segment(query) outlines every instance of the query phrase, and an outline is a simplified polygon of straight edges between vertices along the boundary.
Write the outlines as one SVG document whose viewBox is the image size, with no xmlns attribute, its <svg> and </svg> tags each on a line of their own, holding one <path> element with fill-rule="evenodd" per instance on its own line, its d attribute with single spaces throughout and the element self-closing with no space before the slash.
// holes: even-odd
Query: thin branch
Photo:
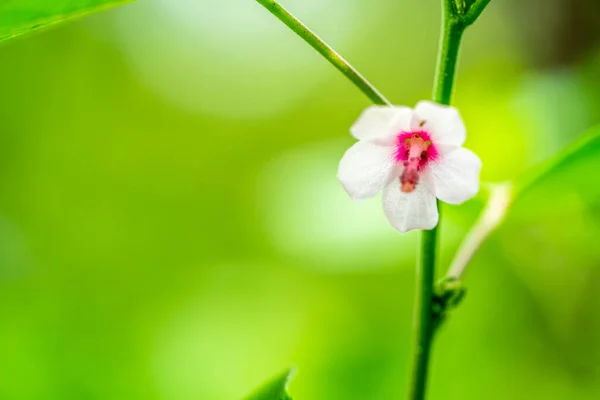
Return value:
<svg viewBox="0 0 600 400">
<path fill-rule="evenodd" d="M 276 0 L 255 0 L 263 6 L 317 51 L 359 88 L 373 103 L 381 105 L 392 105 L 366 78 L 365 78 L 349 63 L 327 44 L 283 7 Z"/>
<path fill-rule="evenodd" d="M 472 4 L 468 11 L 464 16 L 463 20 L 466 26 L 473 24 L 479 17 L 483 11 L 487 6 L 491 0 L 476 0 L 475 4 Z"/>
<path fill-rule="evenodd" d="M 488 202 L 479 218 L 473 226 L 458 251 L 449 269 L 447 277 L 451 278 L 460 279 L 464 274 L 469 263 L 481 245 L 487 238 L 502 222 L 513 199 L 513 187 L 509 182 L 504 184 L 500 184 L 492 188 Z"/>
</svg>

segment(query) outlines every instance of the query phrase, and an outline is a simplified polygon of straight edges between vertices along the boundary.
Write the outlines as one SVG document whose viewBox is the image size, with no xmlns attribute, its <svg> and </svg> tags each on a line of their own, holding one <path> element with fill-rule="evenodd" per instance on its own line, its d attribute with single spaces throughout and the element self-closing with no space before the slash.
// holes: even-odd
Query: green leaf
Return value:
<svg viewBox="0 0 600 400">
<path fill-rule="evenodd" d="M 552 158 L 538 165 L 509 184 L 512 186 L 507 215 L 502 223 L 519 223 L 543 215 L 546 211 L 557 209 L 562 201 L 576 199 L 584 208 L 593 208 L 600 200 L 600 174 L 595 171 L 600 171 L 600 125 L 591 129 Z M 489 187 L 487 193 L 484 189 L 476 198 L 462 206 L 464 214 L 472 215 L 482 208 L 489 199 L 491 191 Z"/>
<path fill-rule="evenodd" d="M 97 12 L 122 4 L 132 1 L 133 0 L 2 0 L 0 3 L 0 41 L 6 40 L 37 31 L 66 21 Z"/>
<path fill-rule="evenodd" d="M 600 195 L 600 174 L 596 171 L 600 171 L 600 125 L 593 128 L 551 159 L 535 168 L 529 173 L 516 180 L 514 193 L 515 205 L 521 208 L 528 206 L 539 212 L 539 207 L 554 207 L 559 199 L 568 196 L 575 195 L 588 205 L 597 201 Z"/>
<path fill-rule="evenodd" d="M 294 373 L 294 369 L 290 369 L 270 380 L 246 398 L 243 400 L 292 400 L 292 397 L 287 392 L 287 386 Z"/>
<path fill-rule="evenodd" d="M 510 251 L 512 264 L 525 264 L 534 269 L 542 262 L 538 259 L 531 258 L 535 254 L 549 257 L 553 251 L 558 254 L 553 259 L 559 259 L 558 251 L 569 249 L 569 260 L 575 265 L 584 266 L 594 259 L 589 253 L 600 233 L 600 190 L 600 126 L 596 126 L 550 160 L 534 168 L 513 182 L 489 187 L 489 193 L 482 192 L 478 197 L 460 207 L 463 216 L 481 214 L 477 221 L 469 221 L 473 226 L 450 269 L 449 276 L 460 277 L 472 254 L 489 235 L 499 227 L 504 231 L 504 235 L 496 236 Z M 529 251 L 524 253 L 515 252 L 521 243 L 512 242 L 515 231 L 524 234 L 528 239 Z M 539 250 L 536 254 L 533 238 L 547 250 Z M 524 255 L 527 260 L 516 261 L 515 254 Z M 524 271 L 526 267 L 520 267 L 518 271 Z"/>
<path fill-rule="evenodd" d="M 597 294 L 597 287 L 590 283 L 597 279 L 600 251 L 598 240 L 600 234 L 600 125 L 593 128 L 551 159 L 535 168 L 514 182 L 514 199 L 501 228 L 495 238 L 496 244 L 504 255 L 504 261 L 527 286 L 545 319 L 546 329 L 556 342 L 557 352 L 560 346 L 572 346 L 561 349 L 569 355 L 578 344 L 562 340 L 573 332 L 588 329 L 585 325 L 578 327 L 580 315 L 586 315 L 583 309 L 590 309 L 585 299 L 594 298 Z"/>
</svg>

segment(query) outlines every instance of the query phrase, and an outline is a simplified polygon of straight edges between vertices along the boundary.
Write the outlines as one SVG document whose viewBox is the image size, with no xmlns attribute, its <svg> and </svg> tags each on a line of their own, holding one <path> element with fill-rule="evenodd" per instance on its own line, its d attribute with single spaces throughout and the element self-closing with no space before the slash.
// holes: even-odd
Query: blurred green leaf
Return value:
<svg viewBox="0 0 600 400">
<path fill-rule="evenodd" d="M 295 370 L 291 369 L 279 375 L 266 383 L 249 396 L 244 399 L 247 400 L 292 400 L 292 397 L 287 392 L 287 386 Z"/>
<path fill-rule="evenodd" d="M 586 238 L 600 229 L 594 221 L 598 221 L 597 216 L 600 212 L 600 174 L 594 172 L 600 170 L 600 125 L 593 128 L 552 158 L 527 172 L 511 184 L 510 200 L 501 201 L 495 207 L 493 197 L 484 191 L 470 203 L 476 205 L 468 213 L 472 214 L 478 205 L 481 210 L 482 203 L 487 203 L 478 223 L 482 230 L 495 230 L 499 224 L 509 231 L 529 235 L 530 240 L 534 237 L 539 239 L 544 235 L 549 235 L 543 241 L 545 247 L 551 243 L 554 250 L 573 245 L 577 246 L 576 254 L 583 255 L 584 260 L 576 260 L 573 255 L 569 256 L 572 263 L 582 266 L 588 264 L 584 261 L 593 256 L 586 253 Z M 534 264 L 544 264 L 538 259 Z M 534 279 L 538 280 L 537 273 Z M 538 267 L 531 266 L 534 270 Z"/>
<path fill-rule="evenodd" d="M 600 167 L 600 126 L 596 126 L 548 161 L 541 164 L 523 176 L 515 182 L 514 198 L 519 203 L 523 202 L 530 206 L 535 206 L 533 210 L 539 211 L 539 207 L 555 207 L 557 200 L 566 195 L 576 193 L 578 198 L 588 205 L 596 201 L 600 195 L 600 174 L 596 173 Z"/>
<path fill-rule="evenodd" d="M 576 375 L 592 374 L 600 354 L 590 351 L 591 340 L 572 339 L 583 337 L 581 331 L 597 336 L 597 326 L 591 326 L 584 316 L 591 314 L 590 307 L 598 306 L 589 300 L 597 295 L 599 257 L 597 239 L 600 234 L 600 143 L 600 126 L 595 126 L 552 158 L 536 167 L 515 181 L 513 205 L 509 210 L 500 233 L 496 238 L 506 260 L 527 286 L 539 307 L 540 321 L 544 321 L 539 329 L 552 351 L 553 357 L 562 360 L 565 369 Z"/>
<path fill-rule="evenodd" d="M 134 0 L 5 0 L 0 2 L 0 41 L 3 41 L 40 30 L 62 22 L 104 10 L 120 4 L 123 4 Z"/>
<path fill-rule="evenodd" d="M 593 128 L 553 157 L 533 168 L 515 180 L 513 184 L 511 205 L 508 210 L 506 222 L 515 222 L 541 215 L 547 210 L 556 209 L 562 199 L 576 197 L 588 208 L 598 202 L 600 198 L 600 174 L 592 172 L 600 169 L 600 125 Z M 472 206 L 466 214 L 473 214 L 489 200 L 489 193 L 483 190 L 473 201 L 465 204 Z"/>
</svg>

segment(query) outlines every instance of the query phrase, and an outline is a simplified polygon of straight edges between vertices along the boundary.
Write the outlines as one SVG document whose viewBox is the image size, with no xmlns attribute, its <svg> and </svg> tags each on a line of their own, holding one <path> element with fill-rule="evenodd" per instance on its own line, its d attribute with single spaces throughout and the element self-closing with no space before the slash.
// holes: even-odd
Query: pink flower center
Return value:
<svg viewBox="0 0 600 400">
<path fill-rule="evenodd" d="M 432 142 L 429 134 L 424 131 L 418 131 L 414 132 L 401 132 L 397 137 L 395 160 L 405 166 L 400 178 L 401 191 L 408 193 L 414 191 L 419 181 L 420 174 L 426 167 L 429 162 L 436 159 L 438 155 L 438 151 Z"/>
</svg>

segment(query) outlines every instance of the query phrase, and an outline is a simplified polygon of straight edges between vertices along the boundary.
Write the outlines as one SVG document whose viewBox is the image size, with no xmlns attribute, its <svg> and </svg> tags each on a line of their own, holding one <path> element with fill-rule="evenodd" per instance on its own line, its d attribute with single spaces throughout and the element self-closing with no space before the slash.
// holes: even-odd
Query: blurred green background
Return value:
<svg viewBox="0 0 600 400">
<path fill-rule="evenodd" d="M 60 399 L 235 400 L 291 364 L 300 370 L 290 388 L 295 399 L 383 400 L 404 398 L 406 394 L 417 234 L 400 235 L 386 224 L 378 199 L 355 205 L 336 181 L 337 162 L 353 141 L 347 130 L 369 100 L 294 34 L 252 0 L 143 0 L 0 47 L 0 400 Z M 600 198 L 577 194 L 600 169 L 587 167 L 569 179 L 570 184 L 530 193 L 476 256 L 467 277 L 468 296 L 436 340 L 431 373 L 429 399 L 600 399 Z M 600 120 L 600 3 L 596 0 L 495 0 L 465 37 L 455 95 L 469 131 L 467 145 L 483 158 L 483 181 L 507 181 L 554 154 Z M 394 103 L 410 105 L 430 96 L 440 20 L 439 0 L 289 0 L 281 2 L 356 65 Z M 477 212 L 477 205 L 444 208 L 441 275 Z"/>
</svg>

